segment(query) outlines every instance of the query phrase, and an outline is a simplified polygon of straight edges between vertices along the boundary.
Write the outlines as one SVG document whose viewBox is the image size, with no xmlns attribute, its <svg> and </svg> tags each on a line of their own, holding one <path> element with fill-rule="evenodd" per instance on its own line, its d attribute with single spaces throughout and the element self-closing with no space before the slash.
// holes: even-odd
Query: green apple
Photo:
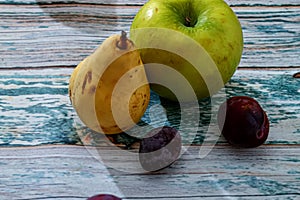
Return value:
<svg viewBox="0 0 300 200">
<path fill-rule="evenodd" d="M 241 25 L 237 17 L 229 5 L 222 0 L 149 0 L 138 12 L 133 21 L 130 30 L 130 38 L 141 51 L 142 60 L 146 67 L 146 72 L 151 84 L 151 88 L 161 96 L 171 100 L 178 100 L 178 95 L 169 86 L 177 86 L 177 90 L 185 91 L 186 87 L 181 82 L 176 73 L 166 73 L 156 66 L 159 64 L 170 67 L 180 73 L 189 83 L 198 99 L 211 96 L 221 89 L 231 78 L 239 65 L 241 59 L 243 48 L 243 35 Z M 194 99 L 189 89 L 188 92 L 179 92 L 185 102 Z M 160 81 L 156 79 L 168 79 Z"/>
</svg>

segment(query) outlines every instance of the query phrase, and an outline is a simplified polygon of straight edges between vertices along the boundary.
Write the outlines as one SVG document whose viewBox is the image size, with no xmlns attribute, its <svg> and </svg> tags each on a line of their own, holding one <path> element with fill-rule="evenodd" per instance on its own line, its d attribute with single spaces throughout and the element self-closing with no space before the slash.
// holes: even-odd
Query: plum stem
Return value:
<svg viewBox="0 0 300 200">
<path fill-rule="evenodd" d="M 120 39 L 117 43 L 117 47 L 123 50 L 126 49 L 127 49 L 127 35 L 125 31 L 122 31 L 121 34 Z"/>
</svg>

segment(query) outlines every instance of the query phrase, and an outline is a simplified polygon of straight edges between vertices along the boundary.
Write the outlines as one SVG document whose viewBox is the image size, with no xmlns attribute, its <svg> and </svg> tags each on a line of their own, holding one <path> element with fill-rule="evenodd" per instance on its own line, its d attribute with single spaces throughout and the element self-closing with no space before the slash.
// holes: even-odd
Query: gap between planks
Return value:
<svg viewBox="0 0 300 200">
<path fill-rule="evenodd" d="M 38 71 L 38 70 L 57 69 L 73 69 L 78 65 L 62 65 L 60 66 L 49 66 L 33 67 L 35 68 L 29 67 L 2 67 L 1 66 L 0 71 L 12 71 L 33 70 Z M 239 70 L 244 71 L 242 70 L 253 71 L 261 70 L 268 71 L 281 71 L 300 70 L 300 66 L 281 67 L 273 67 L 269 66 L 271 67 L 238 67 L 237 70 Z"/>
</svg>

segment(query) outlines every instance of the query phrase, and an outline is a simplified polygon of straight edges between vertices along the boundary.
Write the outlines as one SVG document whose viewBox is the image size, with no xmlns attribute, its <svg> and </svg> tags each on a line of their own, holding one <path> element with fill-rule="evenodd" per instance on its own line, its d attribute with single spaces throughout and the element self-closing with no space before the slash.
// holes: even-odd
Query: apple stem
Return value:
<svg viewBox="0 0 300 200">
<path fill-rule="evenodd" d="M 125 31 L 123 31 L 122 30 L 120 39 L 117 43 L 117 47 L 121 49 L 127 49 L 127 35 Z"/>
<path fill-rule="evenodd" d="M 186 17 L 186 19 L 185 19 L 187 24 L 186 24 L 189 28 L 191 25 L 191 18 L 190 17 Z"/>
</svg>

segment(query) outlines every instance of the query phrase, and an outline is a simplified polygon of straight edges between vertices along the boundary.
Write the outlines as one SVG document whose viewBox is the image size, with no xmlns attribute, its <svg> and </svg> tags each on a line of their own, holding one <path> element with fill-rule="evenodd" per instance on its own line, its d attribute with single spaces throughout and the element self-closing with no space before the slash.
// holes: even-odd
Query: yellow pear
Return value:
<svg viewBox="0 0 300 200">
<path fill-rule="evenodd" d="M 89 56 L 79 63 L 72 73 L 69 82 L 69 96 L 72 104 L 80 119 L 86 126 L 95 131 L 105 134 L 114 134 L 123 132 L 131 128 L 136 125 L 144 114 L 149 103 L 150 97 L 150 89 L 143 64 L 141 60 L 139 52 L 131 40 L 126 37 L 126 34 L 123 30 L 121 35 L 113 35 L 103 41 L 103 43 Z"/>
</svg>

